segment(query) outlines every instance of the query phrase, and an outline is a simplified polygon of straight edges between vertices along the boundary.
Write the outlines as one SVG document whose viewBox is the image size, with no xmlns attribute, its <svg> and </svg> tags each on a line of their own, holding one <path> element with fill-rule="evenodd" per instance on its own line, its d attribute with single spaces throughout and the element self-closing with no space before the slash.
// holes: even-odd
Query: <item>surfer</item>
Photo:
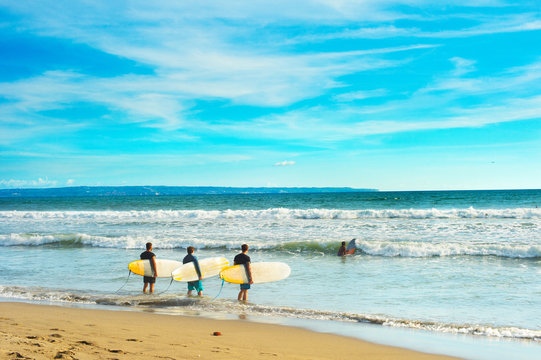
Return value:
<svg viewBox="0 0 541 360">
<path fill-rule="evenodd" d="M 200 279 L 196 281 L 192 281 L 187 283 L 188 289 L 187 295 L 190 296 L 193 290 L 196 290 L 199 296 L 202 296 L 203 287 L 201 282 L 202 278 L 201 271 L 199 265 L 198 259 L 193 254 L 195 249 L 192 245 L 187 248 L 187 254 L 183 260 L 183 265 L 190 262 L 194 262 L 194 266 L 199 278 Z"/>
<path fill-rule="evenodd" d="M 235 256 L 234 261 L 234 265 L 239 265 L 244 264 L 249 280 L 249 283 L 245 284 L 240 284 L 240 290 L 238 296 L 238 301 L 242 301 L 246 303 L 247 299 L 247 291 L 250 289 L 250 285 L 253 284 L 253 280 L 252 275 L 250 263 L 251 261 L 250 257 L 246 254 L 249 248 L 247 244 L 243 244 L 241 247 L 242 253 Z"/>
<path fill-rule="evenodd" d="M 147 292 L 147 288 L 149 285 L 149 292 L 152 293 L 154 292 L 154 287 L 156 279 L 157 273 L 157 268 L 155 258 L 155 254 L 151 251 L 153 246 L 151 242 L 146 242 L 146 251 L 145 251 L 139 255 L 141 260 L 149 259 L 153 272 L 154 276 L 148 277 L 150 276 L 144 276 L 143 280 L 144 280 L 143 292 L 145 293 Z"/>
<path fill-rule="evenodd" d="M 345 256 L 347 254 L 346 243 L 345 241 L 342 241 L 341 246 L 338 251 L 338 256 Z"/>
</svg>

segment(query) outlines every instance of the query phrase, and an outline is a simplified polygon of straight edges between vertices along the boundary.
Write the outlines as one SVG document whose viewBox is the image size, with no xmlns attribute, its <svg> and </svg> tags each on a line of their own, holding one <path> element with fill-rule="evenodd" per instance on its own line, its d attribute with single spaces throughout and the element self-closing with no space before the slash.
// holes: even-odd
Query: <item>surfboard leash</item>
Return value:
<svg viewBox="0 0 541 360">
<path fill-rule="evenodd" d="M 222 283 L 220 289 L 218 293 L 211 301 L 213 301 L 218 298 L 219 294 L 220 295 L 224 285 L 225 281 L 225 279 L 222 279 Z"/>
<path fill-rule="evenodd" d="M 116 291 L 114 292 L 115 294 L 119 292 L 128 282 L 129 279 L 132 272 L 133 271 L 129 270 L 129 273 L 127 278 L 123 285 Z"/>
<path fill-rule="evenodd" d="M 163 291 L 157 294 L 158 295 L 160 295 L 168 291 L 171 286 L 173 282 L 174 278 L 175 277 L 171 276 L 171 280 L 167 288 Z"/>
</svg>

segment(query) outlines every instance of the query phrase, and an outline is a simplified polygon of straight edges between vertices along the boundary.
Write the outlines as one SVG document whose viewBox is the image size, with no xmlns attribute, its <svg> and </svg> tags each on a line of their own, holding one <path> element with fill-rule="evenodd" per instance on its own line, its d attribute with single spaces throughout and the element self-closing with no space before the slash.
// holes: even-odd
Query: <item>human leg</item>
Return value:
<svg viewBox="0 0 541 360">
<path fill-rule="evenodd" d="M 240 288 L 241 289 L 238 295 L 238 300 L 246 302 L 247 298 L 247 290 L 250 289 L 250 284 L 242 284 L 241 283 Z"/>
<path fill-rule="evenodd" d="M 202 283 L 199 279 L 198 281 L 188 282 L 188 296 L 191 296 L 193 290 L 197 291 L 198 295 L 201 296 L 202 296 L 203 286 L 202 287 Z"/>
<path fill-rule="evenodd" d="M 149 292 L 152 293 L 154 292 L 154 285 L 156 278 L 154 277 L 148 277 L 146 276 L 143 278 L 144 282 L 143 292 L 145 293 L 147 292 L 147 288 L 149 288 Z"/>
<path fill-rule="evenodd" d="M 201 280 L 198 281 L 194 283 L 196 292 L 197 290 L 198 296 L 202 296 L 203 288 L 203 286 Z"/>
</svg>

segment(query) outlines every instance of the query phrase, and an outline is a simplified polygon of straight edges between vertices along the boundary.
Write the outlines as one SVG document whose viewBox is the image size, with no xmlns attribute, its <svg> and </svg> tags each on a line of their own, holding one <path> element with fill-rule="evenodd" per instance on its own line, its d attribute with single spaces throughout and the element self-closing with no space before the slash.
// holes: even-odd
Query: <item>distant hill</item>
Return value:
<svg viewBox="0 0 541 360">
<path fill-rule="evenodd" d="M 81 186 L 79 187 L 45 188 L 33 189 L 0 189 L 0 197 L 78 197 L 101 196 L 159 196 L 182 195 L 226 194 L 275 194 L 324 193 L 367 192 L 378 191 L 375 189 L 357 189 L 346 187 L 220 187 L 180 186 L 102 186 L 95 187 Z"/>
</svg>

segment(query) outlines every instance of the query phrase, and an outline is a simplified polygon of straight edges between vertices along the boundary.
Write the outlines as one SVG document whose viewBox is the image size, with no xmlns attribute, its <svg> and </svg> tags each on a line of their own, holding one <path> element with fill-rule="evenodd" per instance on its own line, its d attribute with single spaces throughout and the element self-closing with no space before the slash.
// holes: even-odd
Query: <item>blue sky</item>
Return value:
<svg viewBox="0 0 541 360">
<path fill-rule="evenodd" d="M 12 1 L 0 0 L 0 188 L 102 185 L 323 186 L 344 186 L 393 190 L 541 188 L 541 2 L 424 0 L 212 1 Z"/>
</svg>

